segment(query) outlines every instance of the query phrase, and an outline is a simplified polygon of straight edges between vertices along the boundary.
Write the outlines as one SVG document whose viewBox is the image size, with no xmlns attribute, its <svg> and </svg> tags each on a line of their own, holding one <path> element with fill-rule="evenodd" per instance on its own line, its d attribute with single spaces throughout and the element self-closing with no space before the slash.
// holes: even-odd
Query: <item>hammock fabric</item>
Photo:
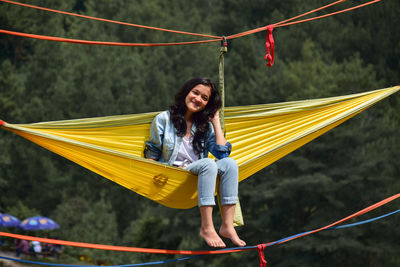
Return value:
<svg viewBox="0 0 400 267">
<path fill-rule="evenodd" d="M 148 136 L 151 122 L 157 112 L 143 114 L 125 115 L 25 124 L 11 124 L 0 121 L 1 127 L 11 131 L 86 168 L 148 198 L 168 207 L 183 209 L 191 208 L 197 205 L 197 180 L 196 176 L 185 170 L 148 160 L 143 158 L 144 143 Z M 231 156 L 239 165 L 239 180 L 241 181 L 352 117 L 386 97 L 400 90 L 400 86 L 345 96 L 281 103 L 234 107 L 225 108 L 225 123 L 227 139 L 233 144 L 233 150 Z"/>
</svg>

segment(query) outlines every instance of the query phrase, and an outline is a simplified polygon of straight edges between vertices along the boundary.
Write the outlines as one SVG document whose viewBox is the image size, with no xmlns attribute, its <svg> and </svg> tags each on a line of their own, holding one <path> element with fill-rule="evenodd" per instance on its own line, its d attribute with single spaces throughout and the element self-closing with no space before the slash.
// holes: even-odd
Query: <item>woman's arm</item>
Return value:
<svg viewBox="0 0 400 267">
<path fill-rule="evenodd" d="M 145 142 L 145 149 L 144 154 L 145 158 L 151 159 L 154 160 L 158 160 L 161 156 L 162 151 L 163 139 L 165 127 L 165 116 L 163 113 L 159 113 L 154 119 L 151 126 L 149 139 Z"/>
<path fill-rule="evenodd" d="M 221 159 L 229 156 L 231 152 L 232 146 L 225 138 L 222 130 L 221 125 L 219 118 L 219 113 L 218 111 L 210 121 L 212 125 L 212 127 L 211 132 L 206 141 L 206 145 L 208 149 L 208 151 L 212 153 L 216 158 Z"/>
</svg>

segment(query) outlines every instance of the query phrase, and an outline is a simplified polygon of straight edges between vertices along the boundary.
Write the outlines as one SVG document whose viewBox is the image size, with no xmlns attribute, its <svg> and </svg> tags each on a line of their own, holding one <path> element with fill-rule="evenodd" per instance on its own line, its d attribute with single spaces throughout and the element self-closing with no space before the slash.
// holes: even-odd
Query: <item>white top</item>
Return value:
<svg viewBox="0 0 400 267">
<path fill-rule="evenodd" d="M 40 242 L 36 241 L 32 241 L 32 244 L 34 252 L 39 253 L 41 252 L 41 246 Z"/>
<path fill-rule="evenodd" d="M 175 161 L 174 161 L 173 165 L 181 167 L 185 167 L 191 163 L 198 160 L 199 156 L 195 154 L 192 143 L 193 141 L 193 137 L 192 134 L 189 138 L 185 137 L 183 137 L 182 142 L 180 146 L 178 154 Z"/>
</svg>

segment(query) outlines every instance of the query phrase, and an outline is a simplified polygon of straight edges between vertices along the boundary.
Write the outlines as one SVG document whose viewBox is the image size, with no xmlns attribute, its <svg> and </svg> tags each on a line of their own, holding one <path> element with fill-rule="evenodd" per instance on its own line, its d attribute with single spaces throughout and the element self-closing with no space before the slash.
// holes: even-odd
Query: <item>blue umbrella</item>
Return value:
<svg viewBox="0 0 400 267">
<path fill-rule="evenodd" d="M 20 224 L 20 220 L 13 216 L 8 214 L 0 213 L 0 227 L 16 227 Z"/>
<path fill-rule="evenodd" d="M 59 228 L 58 224 L 52 220 L 46 217 L 40 216 L 35 216 L 26 219 L 22 221 L 19 225 L 20 228 L 24 230 L 51 230 Z"/>
</svg>

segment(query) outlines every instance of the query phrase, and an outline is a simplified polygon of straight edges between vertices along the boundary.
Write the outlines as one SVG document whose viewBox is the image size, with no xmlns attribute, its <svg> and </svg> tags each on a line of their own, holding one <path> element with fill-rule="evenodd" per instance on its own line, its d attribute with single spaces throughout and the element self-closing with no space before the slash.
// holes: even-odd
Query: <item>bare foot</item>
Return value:
<svg viewBox="0 0 400 267">
<path fill-rule="evenodd" d="M 219 237 L 214 228 L 201 228 L 200 231 L 200 235 L 206 242 L 208 246 L 218 248 L 225 248 L 226 246 L 225 244 L 220 237 Z"/>
<path fill-rule="evenodd" d="M 246 242 L 240 239 L 234 227 L 232 226 L 229 227 L 225 226 L 221 226 L 220 230 L 219 231 L 220 235 L 226 238 L 228 238 L 236 245 L 242 247 L 246 245 Z"/>
</svg>

